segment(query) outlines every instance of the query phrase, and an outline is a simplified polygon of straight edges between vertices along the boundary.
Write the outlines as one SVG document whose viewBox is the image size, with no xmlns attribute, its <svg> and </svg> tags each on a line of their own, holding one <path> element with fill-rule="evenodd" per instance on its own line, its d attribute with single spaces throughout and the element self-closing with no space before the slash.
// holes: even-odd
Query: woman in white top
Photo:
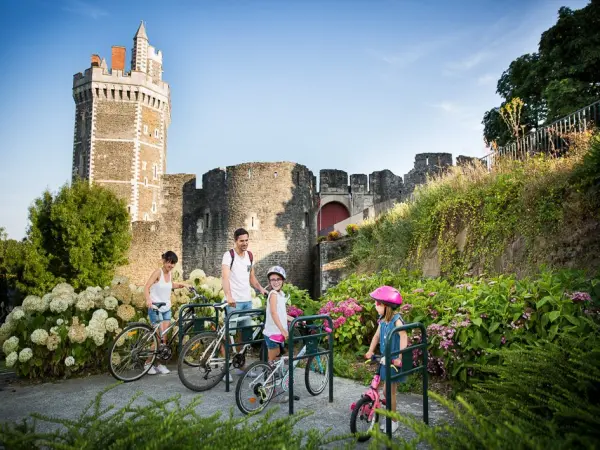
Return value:
<svg viewBox="0 0 600 450">
<path fill-rule="evenodd" d="M 149 318 L 153 326 L 160 322 L 160 330 L 162 335 L 170 324 L 171 316 L 171 293 L 172 289 L 187 287 L 181 283 L 172 282 L 172 270 L 178 261 L 177 255 L 172 251 L 167 251 L 162 256 L 162 267 L 155 270 L 149 278 L 145 286 L 144 291 Z M 156 367 L 152 367 L 147 374 L 166 373 L 171 372 L 163 365 L 161 364 Z M 153 305 L 159 303 L 165 304 L 157 308 Z M 166 343 L 166 334 L 162 338 L 163 343 Z"/>
<path fill-rule="evenodd" d="M 263 333 L 268 351 L 268 358 L 269 362 L 273 361 L 279 356 L 281 343 L 288 339 L 288 330 L 286 304 L 288 297 L 283 293 L 282 289 L 286 276 L 285 270 L 279 266 L 274 266 L 269 269 L 267 276 L 271 290 L 268 295 L 266 309 L 266 318 Z"/>
</svg>

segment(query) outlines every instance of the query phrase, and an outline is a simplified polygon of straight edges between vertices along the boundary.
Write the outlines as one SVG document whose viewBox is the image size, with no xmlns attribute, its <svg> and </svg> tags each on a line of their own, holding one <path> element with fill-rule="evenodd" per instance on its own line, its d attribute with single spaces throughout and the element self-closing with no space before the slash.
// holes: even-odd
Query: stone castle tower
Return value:
<svg viewBox="0 0 600 450">
<path fill-rule="evenodd" d="M 143 21 L 134 36 L 130 72 L 126 71 L 126 47 L 112 46 L 112 68 L 107 67 L 106 60 L 95 54 L 91 56 L 91 66 L 82 73 L 75 74 L 73 80 L 73 98 L 76 103 L 72 178 L 82 178 L 109 188 L 127 202 L 132 221 L 157 221 L 161 191 L 162 175 L 166 173 L 167 130 L 170 123 L 170 89 L 168 84 L 162 80 L 162 53 L 150 45 Z"/>
</svg>

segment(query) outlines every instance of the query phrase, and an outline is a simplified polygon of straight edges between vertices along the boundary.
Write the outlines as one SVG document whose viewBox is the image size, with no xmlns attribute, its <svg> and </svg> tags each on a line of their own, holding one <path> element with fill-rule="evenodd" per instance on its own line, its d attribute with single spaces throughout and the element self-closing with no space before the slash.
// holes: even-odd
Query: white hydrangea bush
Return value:
<svg viewBox="0 0 600 450">
<path fill-rule="evenodd" d="M 0 326 L 0 348 L 5 356 L 6 365 L 15 369 L 19 375 L 31 378 L 52 376 L 64 377 L 81 370 L 107 371 L 105 354 L 119 333 L 131 322 L 149 323 L 144 288 L 130 282 L 124 277 L 116 277 L 109 287 L 91 286 L 77 292 L 69 283 L 59 283 L 49 292 L 42 296 L 30 295 L 24 299 L 22 305 L 14 308 Z M 204 271 L 196 268 L 184 283 L 195 287 L 211 302 L 223 301 L 224 295 L 220 278 L 206 275 Z M 179 309 L 190 301 L 192 295 L 187 288 L 173 290 L 171 299 L 173 318 L 177 318 Z"/>
</svg>

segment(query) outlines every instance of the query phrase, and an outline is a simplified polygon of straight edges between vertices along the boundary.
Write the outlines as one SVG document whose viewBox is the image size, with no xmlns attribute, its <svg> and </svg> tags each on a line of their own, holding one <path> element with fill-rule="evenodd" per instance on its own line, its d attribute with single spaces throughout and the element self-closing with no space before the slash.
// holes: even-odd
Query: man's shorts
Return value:
<svg viewBox="0 0 600 450">
<path fill-rule="evenodd" d="M 172 314 L 170 310 L 165 312 L 160 312 L 152 308 L 149 308 L 148 311 L 149 318 L 152 325 L 155 325 L 163 321 L 169 321 L 171 320 Z"/>
<path fill-rule="evenodd" d="M 228 317 L 232 311 L 241 311 L 253 309 L 252 306 L 252 301 L 245 301 L 241 302 L 236 300 L 236 306 L 234 307 L 226 306 L 226 310 Z M 252 325 L 250 317 L 242 314 L 237 314 L 233 316 L 237 321 L 237 327 L 240 327 Z"/>
</svg>

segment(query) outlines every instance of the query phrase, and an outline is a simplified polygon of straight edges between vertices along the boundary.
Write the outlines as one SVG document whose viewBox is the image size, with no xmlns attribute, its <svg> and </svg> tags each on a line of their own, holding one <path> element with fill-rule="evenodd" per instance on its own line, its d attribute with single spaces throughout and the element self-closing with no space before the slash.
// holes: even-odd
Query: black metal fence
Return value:
<svg viewBox="0 0 600 450">
<path fill-rule="evenodd" d="M 600 125 L 600 100 L 595 102 L 560 119 L 530 132 L 523 137 L 503 147 L 499 147 L 480 159 L 491 171 L 497 158 L 524 159 L 529 156 L 541 153 L 557 156 L 564 154 L 569 148 L 572 135 L 589 131 L 591 127 Z"/>
</svg>

